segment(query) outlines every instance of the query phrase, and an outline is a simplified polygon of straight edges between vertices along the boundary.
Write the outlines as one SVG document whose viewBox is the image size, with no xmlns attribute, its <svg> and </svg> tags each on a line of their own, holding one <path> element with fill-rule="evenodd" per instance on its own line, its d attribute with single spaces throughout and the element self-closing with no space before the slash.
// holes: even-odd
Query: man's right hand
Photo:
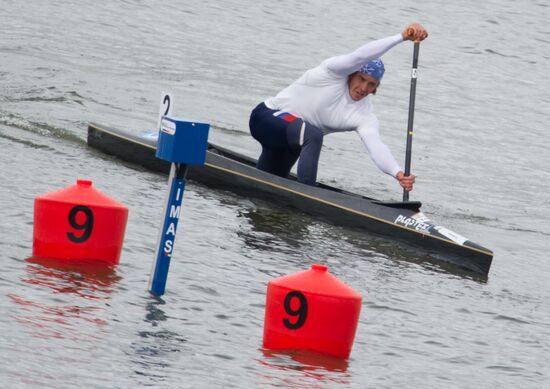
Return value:
<svg viewBox="0 0 550 389">
<path fill-rule="evenodd" d="M 427 31 L 421 24 L 417 23 L 413 23 L 406 27 L 402 33 L 402 36 L 404 40 L 418 41 L 422 41 L 428 37 L 428 33 Z"/>
</svg>

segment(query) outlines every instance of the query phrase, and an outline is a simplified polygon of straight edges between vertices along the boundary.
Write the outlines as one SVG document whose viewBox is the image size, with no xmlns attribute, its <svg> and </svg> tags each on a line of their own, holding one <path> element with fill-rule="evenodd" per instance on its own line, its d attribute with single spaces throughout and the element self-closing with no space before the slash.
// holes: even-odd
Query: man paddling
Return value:
<svg viewBox="0 0 550 389">
<path fill-rule="evenodd" d="M 400 185 L 407 191 L 411 191 L 415 180 L 415 175 L 405 176 L 389 149 L 380 138 L 378 121 L 374 113 L 370 95 L 375 94 L 385 71 L 384 65 L 380 57 L 389 50 L 405 40 L 422 41 L 428 36 L 426 29 L 418 23 L 412 23 L 400 34 L 367 43 L 349 54 L 332 57 L 324 61 L 318 66 L 305 72 L 301 77 L 279 93 L 256 106 L 251 114 L 249 123 L 251 134 L 262 146 L 262 151 L 257 164 L 257 168 L 286 178 L 299 157 L 297 172 L 299 182 L 315 186 L 319 159 L 324 135 L 335 132 L 350 131 L 357 131 L 372 159 L 379 169 L 397 179 Z"/>
</svg>

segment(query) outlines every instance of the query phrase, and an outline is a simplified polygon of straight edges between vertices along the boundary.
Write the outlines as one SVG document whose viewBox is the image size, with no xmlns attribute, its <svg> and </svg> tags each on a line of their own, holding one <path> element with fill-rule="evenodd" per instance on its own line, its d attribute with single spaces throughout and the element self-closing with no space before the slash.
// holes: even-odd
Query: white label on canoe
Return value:
<svg viewBox="0 0 550 389">
<path fill-rule="evenodd" d="M 433 226 L 425 215 L 419 212 L 409 217 L 401 214 L 395 219 L 394 223 L 419 231 L 426 233 L 430 233 L 430 231 Z"/>
<path fill-rule="evenodd" d="M 411 78 L 416 79 L 417 77 L 417 70 L 416 68 L 412 68 Z"/>
<path fill-rule="evenodd" d="M 161 131 L 165 133 L 170 135 L 174 135 L 176 131 L 176 125 L 174 122 L 167 120 L 163 119 L 161 122 Z"/>
<path fill-rule="evenodd" d="M 452 231 L 440 226 L 435 226 L 434 229 L 444 236 L 458 244 L 463 245 L 468 239 Z"/>
<path fill-rule="evenodd" d="M 413 218 L 419 221 L 419 222 L 426 223 L 426 224 L 431 223 L 430 219 L 424 214 L 421 212 L 419 212 L 415 214 L 411 217 Z"/>
</svg>

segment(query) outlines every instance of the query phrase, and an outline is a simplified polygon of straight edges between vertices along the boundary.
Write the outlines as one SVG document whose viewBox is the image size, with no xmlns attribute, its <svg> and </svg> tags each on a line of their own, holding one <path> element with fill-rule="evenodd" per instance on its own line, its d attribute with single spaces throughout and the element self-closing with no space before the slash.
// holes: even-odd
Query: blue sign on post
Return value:
<svg viewBox="0 0 550 389">
<path fill-rule="evenodd" d="M 164 294 L 169 267 L 182 203 L 186 180 L 187 165 L 204 165 L 208 143 L 209 124 L 171 118 L 163 115 L 160 124 L 156 155 L 158 158 L 172 162 L 169 179 L 169 192 L 165 208 L 164 217 L 160 232 L 152 271 L 149 282 L 149 291 L 158 296 Z"/>
<path fill-rule="evenodd" d="M 163 116 L 161 120 L 156 155 L 158 158 L 177 163 L 193 165 L 204 165 L 206 153 L 209 128 L 209 124 L 192 121 L 186 121 Z"/>
</svg>

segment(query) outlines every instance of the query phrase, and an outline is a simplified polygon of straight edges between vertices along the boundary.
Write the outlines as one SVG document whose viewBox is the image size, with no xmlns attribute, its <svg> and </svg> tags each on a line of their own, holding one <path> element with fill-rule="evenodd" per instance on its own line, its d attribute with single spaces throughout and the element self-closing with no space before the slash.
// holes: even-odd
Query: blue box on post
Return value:
<svg viewBox="0 0 550 389">
<path fill-rule="evenodd" d="M 163 116 L 160 125 L 156 156 L 161 159 L 175 163 L 195 165 L 204 165 L 208 141 L 209 124 L 172 118 L 167 116 Z"/>
</svg>

